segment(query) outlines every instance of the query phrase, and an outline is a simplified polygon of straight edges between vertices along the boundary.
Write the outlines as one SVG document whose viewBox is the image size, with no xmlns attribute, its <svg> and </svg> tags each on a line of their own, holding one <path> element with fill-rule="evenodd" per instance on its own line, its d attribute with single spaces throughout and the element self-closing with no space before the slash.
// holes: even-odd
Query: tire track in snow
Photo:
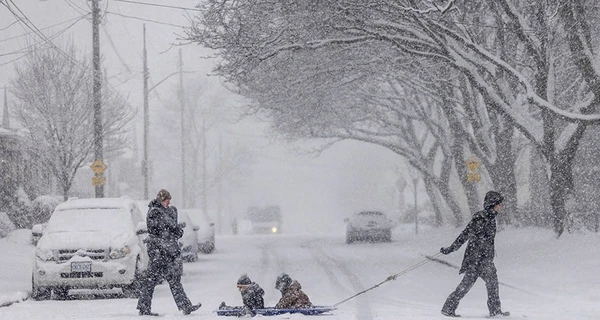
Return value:
<svg viewBox="0 0 600 320">
<path fill-rule="evenodd" d="M 343 263 L 344 259 L 339 259 L 330 252 L 325 252 L 322 245 L 321 240 L 307 241 L 306 246 L 315 259 L 319 262 L 319 266 L 323 268 L 329 279 L 336 288 L 345 288 L 343 294 L 350 296 L 359 292 L 365 289 L 358 276 L 352 272 L 348 266 Z M 371 309 L 369 296 L 362 295 L 354 298 L 356 301 L 356 319 L 367 320 L 373 320 Z M 339 276 L 340 272 L 334 272 L 334 270 L 339 270 L 348 281 L 342 281 Z M 343 283 L 349 283 L 351 288 L 346 287 Z"/>
</svg>

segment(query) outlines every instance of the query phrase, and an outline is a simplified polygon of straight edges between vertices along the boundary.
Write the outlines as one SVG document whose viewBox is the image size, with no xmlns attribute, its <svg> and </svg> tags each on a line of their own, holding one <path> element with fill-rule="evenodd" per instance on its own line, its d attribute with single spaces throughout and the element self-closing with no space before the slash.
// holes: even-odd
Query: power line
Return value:
<svg viewBox="0 0 600 320">
<path fill-rule="evenodd" d="M 88 14 L 80 16 L 65 21 L 42 28 L 39 30 L 44 30 L 48 29 L 64 24 L 71 22 L 75 20 L 85 18 Z M 31 35 L 34 31 L 4 39 L 0 39 L 0 43 L 26 36 Z M 20 22 L 19 21 L 18 19 L 15 23 L 16 23 Z"/>
<path fill-rule="evenodd" d="M 2 4 L 13 14 L 13 16 L 19 20 L 21 25 L 25 24 L 24 25 L 35 33 L 39 37 L 43 40 L 58 52 L 62 55 L 68 59 L 75 65 L 81 68 L 83 68 L 79 63 L 55 45 L 48 39 L 16 4 L 12 0 L 8 0 L 5 2 L 0 2 Z M 17 14 L 8 4 L 10 2 L 22 15 L 22 17 Z"/>
<path fill-rule="evenodd" d="M 38 42 L 16 51 L 5 53 L 0 53 L 0 56 L 5 56 L 14 54 L 25 53 L 25 56 L 26 55 L 32 52 L 31 48 L 33 48 L 39 45 L 39 44 L 44 41 L 38 41 Z M 86 17 L 81 17 L 65 28 L 62 29 L 49 37 L 50 40 L 54 39 L 63 34 L 69 29 L 85 18 Z"/>
<path fill-rule="evenodd" d="M 151 3 L 141 2 L 126 0 L 115 0 L 113 1 L 128 3 L 137 4 L 142 5 L 159 7 L 184 10 L 203 12 L 201 11 L 204 11 L 198 8 L 191 8 L 175 6 L 166 5 Z"/>
<path fill-rule="evenodd" d="M 184 26 L 178 25 L 154 20 L 136 17 L 113 12 L 108 12 L 108 11 L 105 13 L 123 17 L 124 18 L 139 20 L 149 22 L 176 27 L 181 28 L 187 28 Z"/>
<path fill-rule="evenodd" d="M 18 23 L 18 20 L 15 20 L 15 21 L 8 25 L 8 26 L 1 28 L 0 27 L 0 31 L 3 31 L 9 28 L 15 24 Z"/>
<path fill-rule="evenodd" d="M 73 2 L 70 0 L 65 0 L 66 3 L 75 11 L 80 14 L 83 14 L 87 13 L 87 10 L 86 10 Z"/>
</svg>

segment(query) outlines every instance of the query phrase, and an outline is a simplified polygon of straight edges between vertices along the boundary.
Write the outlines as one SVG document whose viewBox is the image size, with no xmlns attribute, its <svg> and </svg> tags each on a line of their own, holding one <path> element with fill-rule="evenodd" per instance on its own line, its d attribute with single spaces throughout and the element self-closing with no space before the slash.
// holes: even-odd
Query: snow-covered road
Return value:
<svg viewBox="0 0 600 320">
<path fill-rule="evenodd" d="M 424 260 L 423 254 L 435 254 L 440 247 L 451 243 L 460 229 L 423 230 L 418 237 L 407 230 L 397 230 L 392 243 L 360 243 L 349 245 L 345 243 L 343 234 L 313 236 L 303 235 L 263 235 L 224 236 L 217 239 L 217 251 L 209 255 L 203 255 L 198 262 L 185 264 L 183 281 L 185 289 L 193 302 L 202 302 L 203 307 L 191 316 L 185 316 L 178 312 L 166 284 L 157 287 L 152 310 L 164 316 L 159 319 L 180 319 L 187 318 L 224 319 L 213 312 L 222 300 L 229 305 L 241 304 L 241 299 L 235 285 L 240 274 L 246 273 L 266 290 L 265 303 L 271 306 L 278 302 L 279 294 L 274 288 L 275 277 L 285 271 L 300 282 L 315 305 L 332 305 L 384 280 L 390 275 L 399 272 Z M 565 235 L 558 241 L 550 231 L 534 229 L 530 230 L 509 230 L 498 233 L 497 240 L 498 251 L 496 261 L 500 281 L 505 284 L 500 286 L 503 309 L 512 312 L 511 319 L 600 319 L 600 237 L 596 234 Z M 438 312 L 446 297 L 462 279 L 455 268 L 432 262 L 342 304 L 331 314 L 307 318 L 312 320 L 325 319 L 447 319 Z M 0 309 L 0 319 L 117 319 L 137 319 L 136 300 L 112 297 L 92 300 L 76 296 L 67 301 L 24 301 Z M 32 247 L 0 239 L 0 253 L 4 260 L 0 264 L 0 297 L 14 295 L 30 289 Z M 487 314 L 485 287 L 480 280 L 462 302 L 457 312 L 465 318 L 484 318 Z M 460 265 L 463 250 L 442 258 L 455 265 Z M 269 319 L 306 319 L 304 315 L 280 315 Z"/>
</svg>

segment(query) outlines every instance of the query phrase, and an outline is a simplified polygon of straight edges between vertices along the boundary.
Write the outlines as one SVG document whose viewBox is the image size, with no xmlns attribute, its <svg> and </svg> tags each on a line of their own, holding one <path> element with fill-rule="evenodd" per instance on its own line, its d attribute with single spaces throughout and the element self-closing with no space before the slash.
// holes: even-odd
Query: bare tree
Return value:
<svg viewBox="0 0 600 320">
<path fill-rule="evenodd" d="M 594 114 L 600 101 L 599 71 L 594 66 L 598 12 L 592 1 L 580 0 L 565 3 L 561 1 L 530 2 L 522 0 L 480 1 L 420 1 L 416 0 L 394 1 L 339 1 L 302 2 L 287 0 L 275 2 L 266 1 L 207 1 L 204 14 L 190 31 L 189 38 L 217 50 L 224 62 L 216 69 L 250 96 L 260 88 L 258 78 L 306 55 L 322 56 L 326 49 L 346 53 L 354 49 L 363 55 L 343 55 L 357 66 L 369 64 L 390 65 L 406 57 L 440 64 L 451 69 L 453 75 L 463 75 L 472 91 L 477 108 L 486 111 L 485 130 L 492 127 L 495 135 L 487 147 L 495 147 L 495 154 L 484 153 L 497 161 L 488 169 L 499 189 L 515 194 L 513 138 L 515 130 L 526 137 L 547 162 L 549 167 L 551 202 L 554 214 L 554 228 L 558 236 L 563 232 L 566 218 L 565 199 L 573 187 L 572 164 L 582 136 L 588 126 L 600 122 L 600 115 Z M 276 83 L 264 81 L 264 86 L 271 85 L 286 89 L 295 82 Z M 310 103 L 320 103 L 318 91 Z M 474 144 L 472 139 L 469 147 L 481 149 L 483 145 Z M 338 77 L 337 81 L 352 81 L 347 77 Z M 319 65 L 325 74 L 328 66 Z"/>
<path fill-rule="evenodd" d="M 93 137 L 93 117 L 91 67 L 86 59 L 76 61 L 77 49 L 71 45 L 64 50 L 42 49 L 32 52 L 25 61 L 16 65 L 16 77 L 13 81 L 13 93 L 19 101 L 16 112 L 19 120 L 28 131 L 33 147 L 30 151 L 36 153 L 45 168 L 51 171 L 58 181 L 66 201 L 77 170 L 90 161 L 94 144 Z M 104 102 L 103 136 L 111 141 L 111 150 L 123 147 L 123 134 L 126 126 L 133 117 L 132 111 L 119 95 L 111 90 Z"/>
</svg>

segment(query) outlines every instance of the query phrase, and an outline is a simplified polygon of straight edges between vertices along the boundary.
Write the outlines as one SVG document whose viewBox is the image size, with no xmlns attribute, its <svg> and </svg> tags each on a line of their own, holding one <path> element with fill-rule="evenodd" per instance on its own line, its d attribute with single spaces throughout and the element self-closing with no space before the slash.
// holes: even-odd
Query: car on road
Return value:
<svg viewBox="0 0 600 320">
<path fill-rule="evenodd" d="M 183 260 L 189 262 L 194 262 L 198 260 L 199 244 L 198 236 L 197 232 L 200 226 L 194 225 L 189 216 L 186 212 L 182 211 L 178 211 L 178 222 L 183 225 L 184 232 L 183 236 L 179 240 L 179 244 L 181 248 L 181 255 Z"/>
<path fill-rule="evenodd" d="M 282 216 L 280 207 L 276 205 L 270 205 L 262 207 L 254 206 L 247 208 L 247 218 L 251 224 L 251 229 L 253 233 L 260 234 L 260 233 L 267 234 L 280 234 L 282 231 L 281 224 L 282 226 Z"/>
<path fill-rule="evenodd" d="M 147 229 L 136 204 L 128 197 L 121 198 L 98 198 L 69 200 L 58 205 L 54 210 L 37 244 L 32 273 L 32 298 L 39 300 L 51 298 L 51 294 L 58 298 L 66 298 L 70 289 L 103 289 L 122 288 L 124 295 L 135 296 L 139 282 L 148 266 L 148 257 L 146 248 L 139 234 Z"/>
<path fill-rule="evenodd" d="M 360 241 L 364 240 L 378 242 L 391 242 L 392 238 L 391 233 L 392 233 L 393 223 L 382 211 L 362 211 L 353 215 L 351 218 L 345 219 L 347 225 L 346 232 L 346 242 L 350 244 L 356 241 Z"/>
<path fill-rule="evenodd" d="M 184 213 L 188 215 L 190 219 L 194 224 L 193 226 L 196 231 L 198 247 L 198 252 L 205 254 L 209 254 L 213 252 L 216 247 L 215 234 L 215 223 L 200 209 L 183 209 L 179 210 L 180 213 Z"/>
</svg>

